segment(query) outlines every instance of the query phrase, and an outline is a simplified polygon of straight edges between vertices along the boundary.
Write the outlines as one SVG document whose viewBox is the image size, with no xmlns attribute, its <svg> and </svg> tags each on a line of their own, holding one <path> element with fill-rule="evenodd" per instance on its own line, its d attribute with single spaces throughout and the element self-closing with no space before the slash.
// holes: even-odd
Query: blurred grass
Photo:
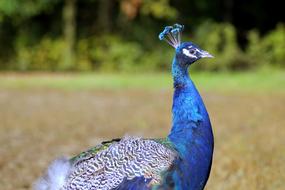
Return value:
<svg viewBox="0 0 285 190">
<path fill-rule="evenodd" d="M 121 74 L 85 73 L 54 73 L 26 73 L 22 74 L 10 73 L 0 73 L 0 88 L 5 89 L 33 89 L 37 88 L 41 89 L 44 88 L 70 90 L 81 90 L 104 89 L 165 89 L 165 88 L 169 89 L 172 84 L 171 74 L 163 73 L 151 73 Z M 207 72 L 191 72 L 191 77 L 195 82 L 198 88 L 202 87 L 202 90 L 216 90 L 221 92 L 226 91 L 257 92 L 271 91 L 278 92 L 285 92 L 285 71 L 271 70 L 262 70 L 264 71 L 250 72 L 234 72 L 236 73 L 228 72 L 219 73 Z"/>
<path fill-rule="evenodd" d="M 171 125 L 171 75 L 166 73 L 154 74 L 113 74 L 91 73 L 80 74 L 52 73 L 0 73 L 0 145 L 0 183 L 1 189 L 12 190 L 17 189 L 22 190 L 31 189 L 32 184 L 52 160 L 62 155 L 73 156 L 105 140 L 123 136 L 126 134 L 147 137 L 162 137 L 166 136 Z M 202 89 L 202 95 L 210 115 L 215 137 L 215 151 L 211 175 L 206 189 L 217 190 L 233 189 L 238 190 L 263 190 L 267 189 L 278 190 L 283 190 L 285 185 L 285 158 L 284 149 L 285 123 L 284 116 L 285 108 L 284 71 L 267 70 L 255 72 L 231 73 L 191 73 L 192 77 L 199 89 Z"/>
</svg>

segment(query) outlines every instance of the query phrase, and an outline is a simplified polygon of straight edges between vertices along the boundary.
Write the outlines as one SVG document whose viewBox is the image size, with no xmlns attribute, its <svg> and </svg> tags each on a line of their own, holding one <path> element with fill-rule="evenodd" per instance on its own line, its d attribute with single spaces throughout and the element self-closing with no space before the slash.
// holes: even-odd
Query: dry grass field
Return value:
<svg viewBox="0 0 285 190">
<path fill-rule="evenodd" d="M 63 155 L 72 156 L 104 140 L 122 136 L 126 134 L 147 137 L 164 137 L 168 132 L 171 121 L 171 102 L 172 92 L 171 87 L 167 88 L 132 89 L 134 88 L 98 89 L 79 88 L 75 90 L 69 90 L 58 88 L 10 88 L 3 85 L 0 91 L 0 189 L 7 190 L 16 190 L 30 189 L 33 182 L 44 170 L 53 159 Z M 227 91 L 217 90 L 213 87 L 202 90 L 202 95 L 208 108 L 215 134 L 215 149 L 213 166 L 207 190 L 280 190 L 285 189 L 285 96 L 284 92 L 265 90 L 259 92 L 241 91 Z"/>
</svg>

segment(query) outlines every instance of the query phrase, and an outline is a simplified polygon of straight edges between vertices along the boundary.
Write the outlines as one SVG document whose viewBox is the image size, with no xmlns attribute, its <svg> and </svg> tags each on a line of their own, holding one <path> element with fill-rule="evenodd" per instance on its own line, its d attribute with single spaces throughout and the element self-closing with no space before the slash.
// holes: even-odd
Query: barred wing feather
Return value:
<svg viewBox="0 0 285 190">
<path fill-rule="evenodd" d="M 98 147 L 73 159 L 73 165 L 69 175 L 62 189 L 63 190 L 73 190 L 78 189 L 82 190 L 99 189 L 103 190 L 116 189 L 131 189 L 125 187 L 134 187 L 138 184 L 143 189 L 161 183 L 161 173 L 170 167 L 176 157 L 175 151 L 161 143 L 153 140 L 129 137 L 125 137 L 119 141 L 109 142 Z"/>
</svg>

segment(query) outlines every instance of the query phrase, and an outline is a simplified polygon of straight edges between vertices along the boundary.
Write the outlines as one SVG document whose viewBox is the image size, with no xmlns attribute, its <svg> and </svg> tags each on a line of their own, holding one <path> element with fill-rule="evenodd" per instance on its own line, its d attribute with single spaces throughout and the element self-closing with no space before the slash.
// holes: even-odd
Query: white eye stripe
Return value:
<svg viewBox="0 0 285 190">
<path fill-rule="evenodd" d="M 184 55 L 185 55 L 192 58 L 198 58 L 196 56 L 191 54 L 189 50 L 184 48 L 182 51 Z"/>
<path fill-rule="evenodd" d="M 199 49 L 196 49 L 197 52 L 202 53 Z"/>
</svg>

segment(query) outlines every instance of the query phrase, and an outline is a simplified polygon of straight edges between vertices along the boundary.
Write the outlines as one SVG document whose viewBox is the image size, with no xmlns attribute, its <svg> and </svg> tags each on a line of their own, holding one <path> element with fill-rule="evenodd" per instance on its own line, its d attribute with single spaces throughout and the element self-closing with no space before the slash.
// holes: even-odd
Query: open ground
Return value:
<svg viewBox="0 0 285 190">
<path fill-rule="evenodd" d="M 10 74 L 0 74 L 0 185 L 2 190 L 30 189 L 33 182 L 44 170 L 53 159 L 63 155 L 72 156 L 97 144 L 102 141 L 126 135 L 133 135 L 145 137 L 162 137 L 166 136 L 171 126 L 171 110 L 172 94 L 171 81 L 168 75 L 130 76 L 98 76 L 90 74 L 86 76 L 42 74 L 22 75 L 8 73 Z M 270 76 L 269 74 L 255 76 L 238 74 L 231 78 L 231 74 L 194 74 L 193 78 L 201 92 L 210 114 L 215 136 L 215 151 L 212 172 L 206 189 L 213 190 L 242 190 L 246 189 L 251 190 L 280 190 L 285 188 L 285 77 L 284 72 Z"/>
</svg>

